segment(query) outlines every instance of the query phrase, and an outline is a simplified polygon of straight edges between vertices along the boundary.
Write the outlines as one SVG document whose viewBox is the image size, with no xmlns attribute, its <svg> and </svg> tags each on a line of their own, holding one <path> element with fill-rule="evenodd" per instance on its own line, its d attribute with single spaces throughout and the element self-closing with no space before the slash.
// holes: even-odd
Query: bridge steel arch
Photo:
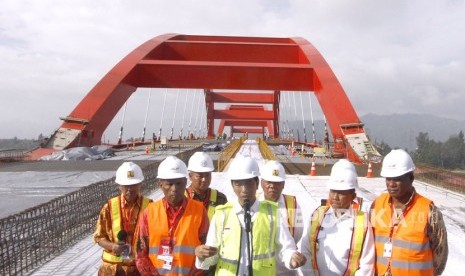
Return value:
<svg viewBox="0 0 465 276">
<path fill-rule="evenodd" d="M 123 105 L 138 87 L 201 89 L 207 92 L 215 89 L 234 90 L 265 90 L 275 92 L 275 99 L 279 99 L 279 93 L 285 91 L 299 91 L 314 92 L 321 106 L 336 145 L 346 151 L 346 157 L 359 162 L 361 157 L 352 150 L 347 141 L 347 134 L 364 134 L 363 126 L 342 87 L 330 67 L 315 47 L 305 39 L 297 37 L 293 38 L 241 37 L 213 36 L 202 36 L 175 34 L 164 34 L 149 40 L 136 48 L 111 69 L 87 94 L 68 116 L 62 119 L 63 123 L 49 140 L 46 146 L 58 150 L 76 146 L 89 146 L 100 144 L 103 133 Z M 216 111 L 211 103 L 206 102 L 209 135 L 213 135 L 213 122 L 216 114 L 222 114 L 225 120 L 230 119 L 226 114 L 231 111 Z M 274 112 L 266 111 L 266 115 L 256 113 L 258 120 L 271 120 L 277 129 L 280 110 Z M 274 136 L 278 136 L 280 131 L 274 131 Z M 280 107 L 275 103 L 272 108 Z"/>
</svg>

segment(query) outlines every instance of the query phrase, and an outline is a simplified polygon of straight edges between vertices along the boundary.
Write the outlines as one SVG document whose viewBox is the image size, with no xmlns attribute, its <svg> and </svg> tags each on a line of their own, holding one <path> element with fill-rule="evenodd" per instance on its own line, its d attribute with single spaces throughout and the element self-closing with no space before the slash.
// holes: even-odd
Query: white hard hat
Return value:
<svg viewBox="0 0 465 276">
<path fill-rule="evenodd" d="M 328 188 L 331 190 L 349 190 L 358 188 L 357 174 L 353 165 L 354 164 L 348 164 L 349 161 L 345 160 L 340 160 L 334 164 L 328 181 Z"/>
<path fill-rule="evenodd" d="M 187 170 L 186 166 L 184 162 L 178 158 L 174 156 L 167 156 L 159 165 L 158 169 L 157 178 L 162 179 L 175 179 L 180 178 L 187 177 Z"/>
<path fill-rule="evenodd" d="M 407 173 L 415 170 L 415 166 L 412 159 L 409 154 L 405 150 L 400 149 L 393 150 L 385 156 L 383 161 L 381 170 L 380 175 L 384 177 L 396 177 L 401 176 Z"/>
<path fill-rule="evenodd" d="M 116 177 L 115 182 L 120 185 L 134 185 L 140 183 L 144 180 L 144 177 L 141 168 L 136 164 L 132 162 L 125 162 L 117 169 L 116 173 Z"/>
<path fill-rule="evenodd" d="M 266 163 L 261 169 L 261 178 L 267 181 L 274 182 L 281 182 L 285 181 L 286 176 L 284 167 L 278 162 L 274 160 L 273 160 L 266 162 Z"/>
<path fill-rule="evenodd" d="M 232 162 L 228 170 L 228 175 L 231 180 L 240 180 L 249 179 L 260 176 L 259 167 L 256 161 L 252 157 L 248 156 L 237 155 Z"/>
<path fill-rule="evenodd" d="M 190 171 L 197 172 L 212 172 L 214 169 L 213 162 L 211 158 L 207 153 L 203 152 L 195 152 L 190 158 L 188 162 L 188 168 L 186 168 Z"/>
</svg>

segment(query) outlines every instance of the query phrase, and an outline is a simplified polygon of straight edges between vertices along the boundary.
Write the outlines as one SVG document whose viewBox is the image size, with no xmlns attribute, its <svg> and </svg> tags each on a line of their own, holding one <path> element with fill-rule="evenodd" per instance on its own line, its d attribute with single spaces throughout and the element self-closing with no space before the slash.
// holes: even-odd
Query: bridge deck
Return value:
<svg viewBox="0 0 465 276">
<path fill-rule="evenodd" d="M 465 197 L 421 182 L 416 181 L 414 184 L 418 192 L 431 198 L 442 211 L 447 226 L 449 242 L 449 260 L 444 275 L 461 275 L 459 268 L 465 256 L 465 241 L 461 238 L 465 233 L 465 223 L 463 219 L 465 215 L 465 208 L 461 207 L 465 201 Z M 35 276 L 50 275 L 96 275 L 100 262 L 102 249 L 97 245 L 93 244 L 91 234 L 65 252 L 31 273 Z M 326 186 L 327 176 L 287 175 L 286 185 L 284 189 L 284 193 L 296 195 L 298 202 L 302 206 L 303 216 L 308 218 L 310 214 L 318 205 L 321 199 L 327 197 L 327 191 Z M 363 197 L 365 201 L 370 202 L 385 189 L 383 178 L 372 178 L 358 177 L 360 187 L 358 194 Z M 212 182 L 212 187 L 223 191 L 231 200 L 235 197 L 227 177 L 227 173 L 213 173 Z M 248 142 L 240 149 L 240 153 L 253 156 L 260 164 L 264 163 L 256 144 Z M 158 199 L 162 197 L 161 191 L 157 191 L 149 196 L 154 199 Z"/>
</svg>

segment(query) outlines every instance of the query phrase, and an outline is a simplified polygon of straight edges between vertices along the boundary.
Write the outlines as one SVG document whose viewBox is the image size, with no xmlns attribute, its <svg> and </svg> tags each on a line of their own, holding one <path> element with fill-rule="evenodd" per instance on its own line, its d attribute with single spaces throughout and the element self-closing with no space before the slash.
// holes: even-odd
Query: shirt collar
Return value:
<svg viewBox="0 0 465 276">
<path fill-rule="evenodd" d="M 166 210 L 177 210 L 179 207 L 176 208 L 170 205 L 164 197 L 162 200 L 164 206 Z M 181 208 L 185 209 L 187 205 L 188 200 L 187 197 L 184 197 L 183 201 L 180 207 Z"/>
<path fill-rule="evenodd" d="M 236 214 L 243 212 L 243 209 L 241 205 L 240 205 L 238 200 L 233 202 L 233 209 Z M 251 205 L 250 209 L 252 213 L 253 213 L 257 212 L 258 208 L 259 201 L 257 198 L 254 203 Z"/>
<path fill-rule="evenodd" d="M 121 206 L 124 208 L 128 206 L 130 206 L 130 205 L 127 201 L 123 195 L 121 195 Z M 140 201 L 141 196 L 139 194 L 138 198 L 133 206 L 137 206 L 140 207 L 141 205 L 141 199 Z"/>
</svg>

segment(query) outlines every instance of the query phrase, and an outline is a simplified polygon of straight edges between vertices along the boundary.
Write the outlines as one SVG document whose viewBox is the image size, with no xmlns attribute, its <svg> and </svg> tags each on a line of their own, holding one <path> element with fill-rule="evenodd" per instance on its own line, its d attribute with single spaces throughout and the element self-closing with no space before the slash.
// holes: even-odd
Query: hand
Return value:
<svg viewBox="0 0 465 276">
<path fill-rule="evenodd" d="M 292 256 L 290 262 L 290 267 L 293 269 L 303 266 L 306 262 L 306 258 L 303 254 L 299 252 L 295 252 Z"/>
<path fill-rule="evenodd" d="M 217 248 L 215 247 L 204 245 L 200 245 L 195 248 L 195 254 L 199 259 L 203 261 L 206 258 L 213 256 L 217 253 Z"/>
<path fill-rule="evenodd" d="M 117 243 L 113 243 L 112 246 L 112 253 L 118 256 L 121 255 L 122 252 L 125 248 L 126 244 L 123 242 L 119 242 Z"/>
</svg>

